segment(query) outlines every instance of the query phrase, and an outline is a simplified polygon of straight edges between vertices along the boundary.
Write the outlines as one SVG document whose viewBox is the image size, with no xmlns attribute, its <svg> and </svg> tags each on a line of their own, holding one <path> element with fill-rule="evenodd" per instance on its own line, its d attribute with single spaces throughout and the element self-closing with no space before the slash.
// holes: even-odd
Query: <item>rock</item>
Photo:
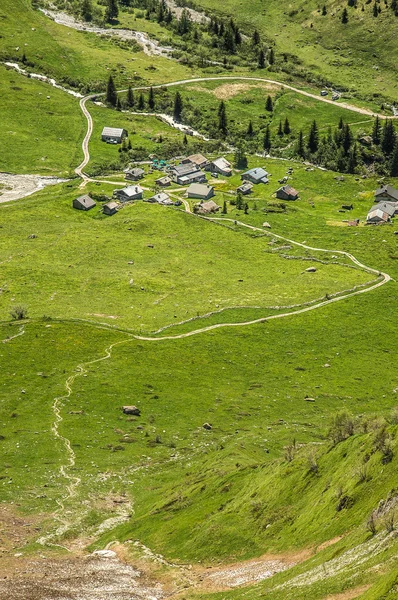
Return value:
<svg viewBox="0 0 398 600">
<path fill-rule="evenodd" d="M 315 399 L 307 396 L 305 397 L 305 401 L 310 402 L 315 402 Z"/>
<path fill-rule="evenodd" d="M 37 235 L 35 234 L 30 234 L 28 237 L 28 239 L 36 239 L 37 237 Z"/>
<path fill-rule="evenodd" d="M 152 244 L 148 244 L 147 247 L 150 248 L 154 248 L 154 245 Z"/>
<path fill-rule="evenodd" d="M 206 422 L 206 423 L 203 424 L 203 428 L 206 430 L 210 430 L 212 429 L 212 425 Z"/>
<path fill-rule="evenodd" d="M 314 267 L 310 267 L 306 269 L 305 268 L 305 272 L 315 272 L 318 270 Z"/>
<path fill-rule="evenodd" d="M 112 559 L 117 557 L 116 552 L 115 552 L 111 550 L 98 550 L 93 552 L 93 555 L 97 556 L 101 558 L 112 558 Z"/>
<path fill-rule="evenodd" d="M 322 366 L 325 368 L 329 368 L 330 366 L 331 365 L 327 363 Z"/>
<path fill-rule="evenodd" d="M 123 412 L 124 414 L 140 416 L 141 414 L 141 412 L 139 408 L 133 405 L 129 405 L 131 406 L 123 406 Z"/>
<path fill-rule="evenodd" d="M 262 226 L 265 228 L 271 228 L 271 226 L 268 222 L 264 222 Z"/>
</svg>

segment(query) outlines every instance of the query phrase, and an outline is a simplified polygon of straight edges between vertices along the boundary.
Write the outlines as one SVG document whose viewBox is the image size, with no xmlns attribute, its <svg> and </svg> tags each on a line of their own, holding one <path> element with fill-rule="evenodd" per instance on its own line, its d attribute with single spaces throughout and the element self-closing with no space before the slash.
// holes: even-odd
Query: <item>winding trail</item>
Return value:
<svg viewBox="0 0 398 600">
<path fill-rule="evenodd" d="M 14 335 L 9 337 L 2 340 L 2 343 L 7 343 L 16 338 L 20 336 L 24 335 L 25 331 L 24 325 L 23 324 L 20 328 L 18 333 Z"/>
</svg>

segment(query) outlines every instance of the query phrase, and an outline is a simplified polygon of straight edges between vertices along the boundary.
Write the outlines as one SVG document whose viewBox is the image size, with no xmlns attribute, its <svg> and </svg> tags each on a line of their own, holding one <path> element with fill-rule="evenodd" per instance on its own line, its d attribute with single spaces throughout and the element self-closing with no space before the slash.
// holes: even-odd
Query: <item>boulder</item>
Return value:
<svg viewBox="0 0 398 600">
<path fill-rule="evenodd" d="M 310 267 L 304 270 L 307 272 L 315 272 L 318 270 L 314 267 Z"/>
<path fill-rule="evenodd" d="M 206 422 L 206 423 L 203 424 L 203 428 L 206 430 L 210 430 L 212 429 L 212 425 Z"/>
<path fill-rule="evenodd" d="M 271 226 L 268 222 L 264 222 L 262 226 L 265 228 L 271 228 Z"/>
<path fill-rule="evenodd" d="M 139 408 L 133 405 L 129 406 L 123 406 L 123 410 L 122 408 L 124 414 L 140 416 L 141 412 Z"/>
</svg>

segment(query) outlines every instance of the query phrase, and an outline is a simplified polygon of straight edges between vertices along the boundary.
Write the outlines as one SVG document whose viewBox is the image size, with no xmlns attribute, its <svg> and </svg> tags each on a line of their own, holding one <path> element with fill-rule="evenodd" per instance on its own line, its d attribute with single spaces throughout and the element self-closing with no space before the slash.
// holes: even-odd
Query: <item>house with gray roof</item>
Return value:
<svg viewBox="0 0 398 600">
<path fill-rule="evenodd" d="M 183 163 L 181 164 L 186 164 L 191 163 L 195 165 L 199 168 L 202 169 L 208 165 L 208 161 L 206 157 L 203 155 L 199 153 L 197 153 L 189 156 L 181 161 Z"/>
<path fill-rule="evenodd" d="M 209 170 L 212 172 L 218 173 L 224 176 L 231 176 L 232 174 L 232 164 L 223 157 L 220 157 L 211 162 L 209 166 Z"/>
<path fill-rule="evenodd" d="M 193 210 L 195 214 L 205 215 L 213 213 L 215 213 L 221 208 L 212 200 L 210 200 L 206 202 L 201 202 L 195 205 Z"/>
<path fill-rule="evenodd" d="M 376 190 L 375 195 L 375 202 L 387 201 L 398 202 L 398 190 L 391 185 L 387 184 Z"/>
<path fill-rule="evenodd" d="M 170 173 L 171 178 L 174 182 L 182 185 L 181 178 L 182 178 L 197 172 L 200 171 L 199 167 L 193 163 L 189 162 L 189 163 L 179 165 L 171 168 Z"/>
<path fill-rule="evenodd" d="M 146 201 L 150 203 L 157 203 L 163 205 L 173 205 L 174 203 L 170 198 L 165 192 L 159 192 L 159 193 L 152 196 L 147 200 Z"/>
<path fill-rule="evenodd" d="M 138 185 L 132 185 L 119 190 L 114 190 L 113 194 L 116 198 L 123 202 L 138 200 L 143 198 L 143 189 Z"/>
<path fill-rule="evenodd" d="M 75 209 L 87 211 L 96 206 L 96 202 L 89 196 L 87 195 L 83 195 L 75 199 L 74 199 L 72 204 Z"/>
<path fill-rule="evenodd" d="M 207 179 L 206 178 L 206 174 L 199 170 L 179 178 L 179 183 L 182 185 L 188 185 L 192 183 L 206 183 Z"/>
<path fill-rule="evenodd" d="M 113 215 L 114 214 L 118 211 L 118 205 L 116 202 L 112 201 L 103 205 L 103 213 L 109 216 Z"/>
<path fill-rule="evenodd" d="M 156 185 L 158 185 L 162 187 L 167 187 L 171 185 L 171 178 L 168 176 L 164 176 L 159 178 L 155 180 Z"/>
<path fill-rule="evenodd" d="M 214 188 L 208 185 L 196 183 L 192 183 L 189 187 L 187 191 L 188 198 L 194 198 L 204 200 L 208 200 L 215 195 Z"/>
<path fill-rule="evenodd" d="M 253 184 L 247 181 L 246 181 L 240 185 L 237 189 L 237 192 L 241 193 L 243 195 L 247 195 L 251 193 L 252 193 Z"/>
<path fill-rule="evenodd" d="M 125 129 L 121 128 L 104 127 L 102 131 L 101 138 L 103 142 L 114 144 L 120 144 L 124 138 L 125 138 L 129 135 Z"/>
<path fill-rule="evenodd" d="M 254 168 L 247 171 L 240 176 L 243 181 L 248 181 L 254 184 L 264 183 L 268 183 L 268 173 L 264 168 L 258 167 L 259 168 Z"/>
<path fill-rule="evenodd" d="M 125 172 L 125 176 L 126 180 L 137 181 L 143 178 L 145 174 L 145 171 L 141 168 L 131 168 L 133 169 L 129 169 Z"/>
</svg>

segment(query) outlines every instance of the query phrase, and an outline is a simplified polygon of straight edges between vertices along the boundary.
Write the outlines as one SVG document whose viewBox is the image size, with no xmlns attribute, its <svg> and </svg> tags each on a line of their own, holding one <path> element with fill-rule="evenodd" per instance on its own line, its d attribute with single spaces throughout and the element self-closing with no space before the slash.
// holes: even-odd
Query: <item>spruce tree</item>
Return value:
<svg viewBox="0 0 398 600">
<path fill-rule="evenodd" d="M 253 33 L 252 40 L 253 45 L 255 46 L 259 45 L 260 41 L 260 36 L 258 31 L 256 29 Z"/>
<path fill-rule="evenodd" d="M 249 211 L 249 207 L 247 203 L 244 203 L 244 214 L 247 215 Z"/>
<path fill-rule="evenodd" d="M 258 68 L 260 69 L 264 69 L 265 67 L 265 54 L 263 49 L 261 49 L 258 56 Z"/>
<path fill-rule="evenodd" d="M 266 152 L 269 152 L 271 148 L 271 140 L 270 129 L 269 125 L 267 125 L 264 137 L 263 143 L 263 147 Z"/>
<path fill-rule="evenodd" d="M 247 131 L 247 135 L 250 137 L 252 137 L 254 133 L 253 125 L 251 120 L 250 119 Z"/>
<path fill-rule="evenodd" d="M 376 116 L 376 117 L 373 128 L 372 135 L 373 142 L 375 145 L 379 145 L 381 141 L 381 127 L 380 120 L 378 116 Z"/>
<path fill-rule="evenodd" d="M 248 160 L 245 154 L 244 150 L 242 146 L 238 146 L 236 149 L 234 159 L 234 164 L 236 168 L 241 169 L 246 169 L 248 166 Z"/>
<path fill-rule="evenodd" d="M 183 103 L 181 95 L 177 90 L 174 100 L 173 117 L 175 121 L 180 122 L 183 107 Z"/>
<path fill-rule="evenodd" d="M 184 35 L 190 31 L 192 26 L 192 22 L 190 16 L 190 15 L 186 8 L 185 7 L 182 11 L 180 18 L 178 21 L 177 30 L 179 34 L 180 35 Z"/>
<path fill-rule="evenodd" d="M 108 22 L 113 21 L 111 20 L 117 19 L 118 15 L 118 0 L 106 0 L 105 21 Z"/>
<path fill-rule="evenodd" d="M 226 109 L 225 104 L 223 100 L 220 101 L 218 112 L 218 128 L 220 132 L 224 135 L 226 135 L 228 131 Z"/>
<path fill-rule="evenodd" d="M 345 124 L 343 130 L 342 146 L 346 155 L 349 151 L 352 143 L 352 136 L 350 128 L 348 124 Z"/>
<path fill-rule="evenodd" d="M 148 106 L 152 111 L 155 107 L 155 103 L 154 92 L 152 87 L 151 85 L 149 92 L 148 102 Z"/>
<path fill-rule="evenodd" d="M 383 131 L 381 143 L 381 147 L 382 151 L 385 155 L 389 155 L 393 152 L 395 145 L 396 139 L 396 135 L 394 125 L 392 121 L 389 119 L 384 122 Z"/>
<path fill-rule="evenodd" d="M 291 128 L 287 116 L 286 118 L 283 127 L 283 133 L 289 135 L 291 131 Z"/>
<path fill-rule="evenodd" d="M 282 121 L 280 121 L 279 124 L 277 135 L 281 137 L 283 136 L 283 132 Z"/>
<path fill-rule="evenodd" d="M 225 200 L 224 199 L 223 205 L 222 214 L 227 214 L 227 204 Z"/>
<path fill-rule="evenodd" d="M 119 111 L 123 110 L 122 109 L 122 107 L 121 102 L 119 97 L 117 97 L 116 108 Z"/>
<path fill-rule="evenodd" d="M 116 106 L 118 98 L 116 89 L 112 75 L 110 75 L 108 80 L 106 94 L 106 102 L 112 105 L 112 106 Z"/>
<path fill-rule="evenodd" d="M 342 117 L 341 115 L 338 125 L 338 129 L 342 130 L 344 126 L 344 122 Z"/>
<path fill-rule="evenodd" d="M 358 165 L 357 146 L 355 143 L 351 150 L 349 158 L 348 167 L 348 172 L 351 173 L 355 173 L 355 170 Z"/>
<path fill-rule="evenodd" d="M 238 191 L 237 194 L 236 206 L 237 210 L 241 210 L 243 206 L 243 197 L 241 193 L 241 192 Z"/>
<path fill-rule="evenodd" d="M 268 95 L 265 106 L 265 109 L 270 112 L 274 111 L 273 110 L 273 104 L 271 96 Z"/>
<path fill-rule="evenodd" d="M 322 12 L 322 16 L 326 16 L 327 12 L 326 5 L 323 5 Z"/>
<path fill-rule="evenodd" d="M 298 139 L 297 150 L 297 154 L 302 158 L 304 158 L 305 154 L 304 141 L 303 136 L 303 132 L 304 131 L 300 130 Z"/>
<path fill-rule="evenodd" d="M 137 106 L 139 110 L 144 110 L 145 106 L 145 104 L 144 97 L 142 93 L 140 93 L 138 101 L 138 106 Z"/>
<path fill-rule="evenodd" d="M 398 144 L 396 144 L 394 150 L 392 157 L 390 169 L 390 175 L 393 177 L 398 177 Z"/>
<path fill-rule="evenodd" d="M 378 6 L 376 2 L 375 2 L 373 6 L 373 17 L 378 17 L 379 13 Z"/>
<path fill-rule="evenodd" d="M 127 92 L 126 102 L 127 106 L 127 107 L 131 108 L 134 107 L 135 101 L 134 94 L 132 89 L 130 85 Z"/>
<path fill-rule="evenodd" d="M 344 8 L 341 19 L 341 21 L 343 24 L 347 24 L 348 22 L 348 12 L 346 8 Z"/>
<path fill-rule="evenodd" d="M 317 124 L 315 120 L 314 120 L 311 126 L 308 139 L 308 142 L 307 146 L 310 153 L 314 153 L 318 150 L 319 144 L 319 136 Z"/>
<path fill-rule="evenodd" d="M 188 144 L 188 139 L 186 134 L 185 134 L 183 139 L 183 143 L 186 147 Z"/>
<path fill-rule="evenodd" d="M 271 48 L 269 54 L 268 60 L 270 65 L 273 65 L 275 61 L 275 57 L 273 48 Z"/>
</svg>

